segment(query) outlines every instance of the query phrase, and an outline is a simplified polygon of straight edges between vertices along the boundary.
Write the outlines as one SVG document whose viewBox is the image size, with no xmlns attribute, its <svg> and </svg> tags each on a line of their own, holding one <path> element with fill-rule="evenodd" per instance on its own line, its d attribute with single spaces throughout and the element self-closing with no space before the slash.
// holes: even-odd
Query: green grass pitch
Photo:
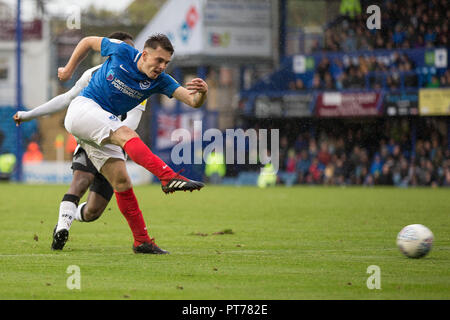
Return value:
<svg viewBox="0 0 450 320">
<path fill-rule="evenodd" d="M 50 251 L 51 235 L 58 216 L 59 203 L 68 186 L 0 184 L 0 299 L 125 299 L 188 300 L 207 299 L 223 300 L 236 299 L 262 300 L 343 299 L 450 299 L 450 189 L 415 188 L 411 189 L 340 187 L 279 187 L 263 189 L 252 187 L 207 186 L 200 192 L 177 193 L 165 196 L 158 185 L 134 187 L 151 236 L 171 255 L 136 255 L 131 251 L 132 237 L 128 225 L 118 209 L 114 197 L 101 219 L 91 223 L 74 222 L 66 248 L 60 252 Z M 395 244 L 397 233 L 407 224 L 420 223 L 429 227 L 436 237 L 430 255 L 420 259 L 408 259 L 400 253 Z M 367 289 L 367 268 L 372 265 L 379 266 L 381 289 Z M 81 289 L 69 290 L 66 283 L 71 274 L 66 271 L 71 264 L 79 267 Z"/>
</svg>

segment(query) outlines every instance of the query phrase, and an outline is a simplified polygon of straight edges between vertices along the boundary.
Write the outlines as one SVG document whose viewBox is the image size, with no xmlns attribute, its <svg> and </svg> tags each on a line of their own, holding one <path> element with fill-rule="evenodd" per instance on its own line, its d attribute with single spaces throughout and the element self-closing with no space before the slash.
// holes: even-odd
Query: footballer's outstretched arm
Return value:
<svg viewBox="0 0 450 320">
<path fill-rule="evenodd" d="M 87 56 L 90 50 L 101 52 L 101 45 L 103 37 L 90 36 L 82 39 L 78 44 L 74 50 L 68 62 L 65 67 L 58 68 L 58 77 L 61 81 L 65 81 L 70 79 L 75 70 L 83 59 Z"/>
<path fill-rule="evenodd" d="M 70 103 L 78 94 L 81 90 L 75 87 L 72 88 L 72 89 L 63 94 L 57 96 L 45 103 L 36 107 L 29 111 L 19 111 L 12 117 L 16 123 L 16 125 L 20 125 L 21 122 L 25 122 L 43 116 L 52 114 L 64 109 L 67 108 Z"/>
<path fill-rule="evenodd" d="M 62 110 L 68 107 L 68 106 L 75 97 L 78 96 L 82 89 L 88 85 L 93 72 L 102 66 L 100 65 L 87 70 L 83 74 L 73 87 L 68 91 L 51 99 L 51 100 L 28 111 L 20 111 L 15 114 L 13 118 L 17 126 L 22 122 L 28 121 L 39 117 L 52 114 Z"/>
<path fill-rule="evenodd" d="M 202 106 L 205 101 L 207 97 L 208 87 L 207 83 L 202 79 L 196 78 L 186 84 L 186 88 L 180 86 L 174 91 L 173 96 L 178 100 L 194 108 L 198 108 Z"/>
</svg>

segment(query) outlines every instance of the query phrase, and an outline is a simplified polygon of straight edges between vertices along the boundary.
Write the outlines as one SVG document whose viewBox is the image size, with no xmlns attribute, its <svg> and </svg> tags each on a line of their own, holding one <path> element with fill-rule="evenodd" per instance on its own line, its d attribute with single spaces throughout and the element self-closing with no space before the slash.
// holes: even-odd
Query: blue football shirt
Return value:
<svg viewBox="0 0 450 320">
<path fill-rule="evenodd" d="M 125 113 L 134 108 L 152 94 L 157 93 L 163 94 L 171 98 L 173 93 L 180 85 L 178 82 L 169 75 L 163 72 L 155 79 L 151 79 L 137 69 L 137 62 L 142 54 L 137 50 L 124 42 L 115 39 L 103 38 L 101 45 L 101 56 L 110 56 L 103 64 L 101 68 L 94 73 L 88 86 L 83 89 L 80 94 L 95 101 L 104 109 L 117 116 Z"/>
</svg>

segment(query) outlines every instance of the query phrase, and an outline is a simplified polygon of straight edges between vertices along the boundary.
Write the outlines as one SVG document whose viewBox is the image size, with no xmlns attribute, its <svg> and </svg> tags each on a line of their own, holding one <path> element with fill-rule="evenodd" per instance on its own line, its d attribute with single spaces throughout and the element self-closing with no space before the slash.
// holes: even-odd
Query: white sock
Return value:
<svg viewBox="0 0 450 320">
<path fill-rule="evenodd" d="M 82 203 L 78 206 L 74 215 L 74 220 L 81 221 L 79 222 L 84 222 L 83 218 L 82 217 L 81 212 L 82 208 L 86 205 L 87 202 L 84 202 Z"/>
<path fill-rule="evenodd" d="M 74 219 L 74 216 L 77 209 L 77 207 L 74 202 L 66 201 L 62 201 L 60 205 L 58 224 L 57 225 L 56 231 L 58 231 L 62 229 L 66 229 L 69 230 Z"/>
</svg>

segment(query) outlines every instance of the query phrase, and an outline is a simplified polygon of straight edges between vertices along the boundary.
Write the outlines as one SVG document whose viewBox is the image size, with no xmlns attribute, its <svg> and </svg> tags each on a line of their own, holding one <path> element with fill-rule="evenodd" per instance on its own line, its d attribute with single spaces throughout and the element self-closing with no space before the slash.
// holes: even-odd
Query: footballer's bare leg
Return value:
<svg viewBox="0 0 450 320">
<path fill-rule="evenodd" d="M 101 169 L 101 172 L 113 187 L 119 209 L 128 222 L 134 238 L 133 252 L 138 253 L 164 254 L 169 252 L 160 249 L 154 242 L 154 240 L 149 237 L 144 219 L 133 190 L 131 180 L 128 174 L 124 160 L 120 159 L 110 158 L 105 163 Z"/>
<path fill-rule="evenodd" d="M 92 173 L 79 170 L 74 170 L 73 173 L 73 178 L 67 194 L 72 194 L 80 198 L 82 198 L 94 180 L 94 176 Z"/>
<path fill-rule="evenodd" d="M 82 218 L 84 222 L 91 222 L 96 220 L 102 215 L 106 208 L 109 202 L 109 199 L 105 199 L 103 196 L 96 192 L 90 191 L 88 195 L 87 201 L 82 212 Z"/>
<path fill-rule="evenodd" d="M 75 220 L 83 222 L 91 222 L 97 220 L 102 214 L 106 208 L 114 193 L 112 186 L 104 176 L 97 172 L 91 185 L 86 202 L 80 204 L 77 209 L 75 216 Z"/>
<path fill-rule="evenodd" d="M 190 180 L 175 172 L 165 163 L 149 149 L 139 137 L 135 131 L 125 126 L 123 126 L 111 133 L 108 142 L 122 147 L 132 160 L 146 169 L 158 178 L 161 182 L 163 192 L 167 194 L 177 191 L 187 191 L 200 190 L 204 185 L 203 183 L 196 181 Z"/>
</svg>

